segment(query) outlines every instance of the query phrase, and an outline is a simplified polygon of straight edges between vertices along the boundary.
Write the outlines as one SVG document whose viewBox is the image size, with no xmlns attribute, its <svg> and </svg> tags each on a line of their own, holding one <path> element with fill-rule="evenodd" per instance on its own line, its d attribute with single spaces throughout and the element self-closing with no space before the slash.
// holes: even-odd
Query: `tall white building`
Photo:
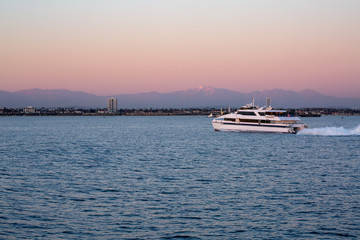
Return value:
<svg viewBox="0 0 360 240">
<path fill-rule="evenodd" d="M 108 112 L 111 113 L 116 113 L 117 111 L 117 99 L 113 97 L 112 97 L 108 99 Z"/>
<path fill-rule="evenodd" d="M 270 107 L 271 105 L 271 97 L 267 97 L 266 100 L 266 107 Z"/>
</svg>

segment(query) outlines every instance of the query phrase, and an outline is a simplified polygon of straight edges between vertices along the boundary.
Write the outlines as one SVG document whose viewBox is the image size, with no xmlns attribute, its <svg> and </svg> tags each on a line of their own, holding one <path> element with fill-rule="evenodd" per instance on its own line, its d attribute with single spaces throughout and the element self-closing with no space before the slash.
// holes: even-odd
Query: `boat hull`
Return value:
<svg viewBox="0 0 360 240">
<path fill-rule="evenodd" d="M 307 127 L 306 126 L 305 124 L 279 125 L 272 125 L 250 124 L 244 124 L 226 123 L 222 121 L 213 121 L 212 124 L 216 132 L 217 131 L 225 131 L 246 132 L 259 132 L 280 133 L 291 133 L 295 134 L 300 131 Z"/>
</svg>

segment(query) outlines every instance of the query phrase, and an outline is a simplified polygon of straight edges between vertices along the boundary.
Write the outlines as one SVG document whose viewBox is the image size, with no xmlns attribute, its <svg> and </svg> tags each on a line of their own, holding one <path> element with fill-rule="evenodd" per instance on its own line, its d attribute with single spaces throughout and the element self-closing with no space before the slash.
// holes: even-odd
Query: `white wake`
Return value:
<svg viewBox="0 0 360 240">
<path fill-rule="evenodd" d="M 346 129 L 343 127 L 331 127 L 317 128 L 313 128 L 305 129 L 297 133 L 300 135 L 311 135 L 330 136 L 345 136 L 356 135 L 360 135 L 360 126 L 359 124 L 356 128 L 352 129 Z"/>
</svg>

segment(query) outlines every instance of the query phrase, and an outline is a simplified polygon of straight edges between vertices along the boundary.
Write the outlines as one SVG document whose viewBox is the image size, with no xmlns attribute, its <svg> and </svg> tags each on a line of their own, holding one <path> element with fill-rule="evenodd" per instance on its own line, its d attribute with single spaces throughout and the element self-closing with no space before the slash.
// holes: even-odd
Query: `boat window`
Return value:
<svg viewBox="0 0 360 240">
<path fill-rule="evenodd" d="M 228 121 L 230 121 L 235 122 L 235 118 L 226 118 L 223 120 Z"/>
<path fill-rule="evenodd" d="M 258 123 L 258 120 L 252 119 L 240 119 L 240 122 L 247 122 Z"/>
<path fill-rule="evenodd" d="M 269 120 L 261 120 L 261 123 L 271 123 L 271 121 Z"/>
<path fill-rule="evenodd" d="M 253 112 L 248 112 L 240 111 L 239 114 L 244 115 L 252 116 L 256 116 L 257 115 Z"/>
<path fill-rule="evenodd" d="M 260 116 L 265 116 L 265 112 L 258 112 Z"/>
<path fill-rule="evenodd" d="M 272 115 L 280 117 L 288 117 L 288 113 L 284 112 L 267 112 L 264 114 L 268 115 Z"/>
</svg>

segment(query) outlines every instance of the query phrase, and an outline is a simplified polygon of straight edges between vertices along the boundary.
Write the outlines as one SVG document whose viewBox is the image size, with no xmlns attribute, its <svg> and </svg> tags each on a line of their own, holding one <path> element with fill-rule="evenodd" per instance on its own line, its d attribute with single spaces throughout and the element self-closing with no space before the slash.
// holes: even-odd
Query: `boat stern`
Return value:
<svg viewBox="0 0 360 240">
<path fill-rule="evenodd" d="M 293 131 L 294 134 L 295 132 L 295 134 L 302 130 L 306 129 L 307 127 L 308 129 L 308 125 L 304 124 L 294 124 L 292 127 Z"/>
</svg>

